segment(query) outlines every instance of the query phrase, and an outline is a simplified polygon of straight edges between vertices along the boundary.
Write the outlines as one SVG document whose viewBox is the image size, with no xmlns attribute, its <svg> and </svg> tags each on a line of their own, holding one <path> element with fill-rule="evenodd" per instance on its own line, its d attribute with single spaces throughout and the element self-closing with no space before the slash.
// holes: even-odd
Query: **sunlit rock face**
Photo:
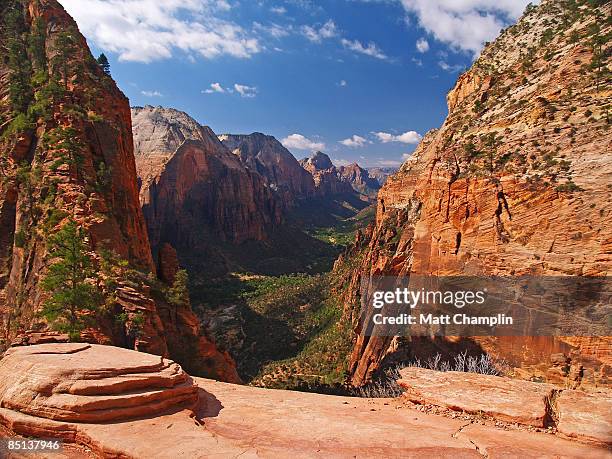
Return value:
<svg viewBox="0 0 612 459">
<path fill-rule="evenodd" d="M 429 132 L 400 170 L 388 179 L 379 193 L 376 224 L 337 264 L 338 273 L 347 273 L 345 261 L 358 260 L 358 268 L 348 270 L 345 314 L 359 336 L 357 296 L 361 280 L 374 275 L 488 275 L 609 276 L 612 263 L 612 241 L 609 224 L 612 213 L 612 175 L 610 118 L 606 107 L 612 92 L 597 70 L 598 51 L 592 47 L 593 40 L 610 32 L 610 25 L 602 25 L 600 32 L 594 25 L 610 15 L 610 5 L 573 7 L 558 2 L 546 1 L 528 11 L 517 24 L 505 30 L 496 41 L 486 47 L 471 69 L 462 75 L 448 96 L 449 115 L 441 128 Z M 512 337 L 471 339 L 474 352 L 488 352 L 508 360 L 515 376 L 571 385 L 606 385 L 610 383 L 612 338 Z M 357 336 L 349 368 L 355 385 L 367 381 L 386 359 L 407 358 L 427 352 L 451 351 L 462 348 L 454 340 L 403 340 Z"/>
</svg>

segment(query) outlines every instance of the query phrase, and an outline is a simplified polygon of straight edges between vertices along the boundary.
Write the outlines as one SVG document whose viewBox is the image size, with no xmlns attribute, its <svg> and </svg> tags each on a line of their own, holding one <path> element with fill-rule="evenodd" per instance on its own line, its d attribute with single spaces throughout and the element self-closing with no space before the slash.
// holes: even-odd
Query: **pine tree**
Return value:
<svg viewBox="0 0 612 459">
<path fill-rule="evenodd" d="M 168 291 L 168 299 L 170 303 L 177 307 L 182 306 L 190 306 L 190 301 L 188 289 L 188 276 L 187 271 L 183 270 L 179 270 L 176 275 L 174 282 L 172 286 Z"/>
<path fill-rule="evenodd" d="M 106 75 L 111 75 L 110 68 L 110 64 L 107 57 L 106 57 L 104 53 L 102 53 L 97 59 L 97 61 L 100 66 Z"/>
<path fill-rule="evenodd" d="M 88 246 L 84 230 L 71 220 L 48 241 L 49 256 L 56 261 L 49 268 L 46 276 L 42 282 L 43 288 L 52 295 L 44 304 L 42 314 L 56 330 L 68 333 L 71 340 L 78 340 L 80 333 L 88 324 L 92 318 L 92 314 L 98 310 L 102 300 L 100 292 L 95 284 L 90 281 L 97 273 L 87 252 Z"/>
</svg>

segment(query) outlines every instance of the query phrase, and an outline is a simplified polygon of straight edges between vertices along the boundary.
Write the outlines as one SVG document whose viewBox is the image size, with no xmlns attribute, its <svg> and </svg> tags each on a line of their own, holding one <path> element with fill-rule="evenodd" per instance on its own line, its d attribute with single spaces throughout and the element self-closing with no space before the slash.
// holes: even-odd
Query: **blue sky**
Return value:
<svg viewBox="0 0 612 459">
<path fill-rule="evenodd" d="M 200 122 L 211 127 L 217 134 L 262 132 L 276 136 L 300 159 L 315 149 L 326 151 L 338 165 L 355 161 L 366 166 L 396 166 L 413 150 L 423 133 L 442 124 L 447 112 L 445 97 L 461 71 L 470 65 L 485 41 L 493 39 L 501 28 L 518 17 L 528 2 L 521 0 L 170 0 L 59 0 L 76 20 L 96 55 L 103 51 L 110 58 L 112 75 L 134 105 L 161 105 L 184 110 Z"/>
</svg>

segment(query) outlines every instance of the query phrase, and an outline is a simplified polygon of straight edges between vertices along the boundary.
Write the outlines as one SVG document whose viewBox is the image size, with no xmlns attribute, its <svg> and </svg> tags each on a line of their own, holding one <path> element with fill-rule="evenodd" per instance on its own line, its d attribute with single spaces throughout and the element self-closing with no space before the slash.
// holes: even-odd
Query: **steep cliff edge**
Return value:
<svg viewBox="0 0 612 459">
<path fill-rule="evenodd" d="M 0 66 L 0 176 L 0 306 L 3 346 L 14 342 L 26 344 L 41 340 L 65 340 L 66 335 L 49 333 L 49 322 L 40 313 L 51 294 L 43 285 L 51 266 L 58 261 L 50 256 L 50 240 L 71 221 L 84 232 L 85 256 L 96 275 L 83 282 L 101 293 L 95 316 L 81 335 L 81 339 L 133 348 L 160 355 L 176 355 L 197 362 L 193 367 L 198 374 L 227 375 L 228 380 L 236 380 L 231 361 L 225 359 L 201 333 L 196 318 L 187 306 L 178 307 L 162 300 L 154 301 L 152 295 L 167 288 L 149 279 L 154 267 L 144 220 L 139 204 L 129 104 L 127 99 L 92 56 L 76 24 L 56 0 L 11 0 L 1 5 L 2 39 Z M 82 318 L 91 314 L 78 308 L 84 301 L 64 297 Z M 200 362 L 208 358 L 217 365 L 221 360 L 224 368 L 207 368 Z M 170 316 L 163 323 L 159 315 Z"/>
<path fill-rule="evenodd" d="M 310 174 L 302 168 L 293 155 L 274 137 L 258 133 L 247 135 L 222 134 L 219 138 L 225 146 L 241 159 L 248 168 L 260 174 L 266 181 L 280 196 L 285 208 L 295 207 L 297 200 L 308 198 L 313 196 L 315 192 L 314 180 Z"/>
<path fill-rule="evenodd" d="M 495 42 L 488 45 L 470 70 L 461 76 L 448 97 L 449 114 L 442 127 L 427 134 L 411 158 L 386 183 L 379 194 L 376 224 L 337 262 L 336 270 L 348 283 L 345 318 L 354 322 L 356 339 L 350 363 L 353 384 L 363 384 L 386 361 L 419 355 L 420 348 L 438 351 L 454 347 L 450 340 L 427 341 L 422 339 L 370 338 L 359 335 L 357 294 L 361 280 L 377 274 L 490 275 L 552 275 L 605 276 L 611 274 L 612 244 L 609 223 L 612 211 L 612 176 L 610 118 L 610 2 L 543 1 L 539 7 L 529 7 L 517 24 L 505 30 Z M 609 384 L 612 342 L 609 338 L 508 338 L 472 338 L 473 347 L 507 359 L 518 377 L 534 377 L 565 385 Z"/>
<path fill-rule="evenodd" d="M 141 181 L 140 198 L 154 253 L 162 243 L 169 243 L 177 249 L 180 258 L 196 263 L 201 254 L 217 242 L 242 243 L 249 240 L 262 241 L 267 239 L 271 227 L 281 222 L 281 206 L 273 191 L 259 174 L 249 171 L 218 139 L 211 129 L 200 125 L 186 114 L 176 110 L 149 106 L 133 109 L 135 153 L 138 172 Z"/>
</svg>

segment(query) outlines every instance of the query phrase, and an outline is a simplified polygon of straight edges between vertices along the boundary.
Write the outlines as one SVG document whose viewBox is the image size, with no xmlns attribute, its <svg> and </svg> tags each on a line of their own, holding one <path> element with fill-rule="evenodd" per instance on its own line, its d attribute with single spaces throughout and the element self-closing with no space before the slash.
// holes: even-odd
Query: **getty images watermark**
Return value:
<svg viewBox="0 0 612 459">
<path fill-rule="evenodd" d="M 414 276 L 394 277 L 375 276 L 363 279 L 360 292 L 361 304 L 361 333 L 372 336 L 608 336 L 612 333 L 612 279 L 608 277 L 545 276 L 488 277 L 484 276 Z"/>
<path fill-rule="evenodd" d="M 374 314 L 372 320 L 375 325 L 449 325 L 453 324 L 460 325 L 486 325 L 493 327 L 500 325 L 513 325 L 513 318 L 504 314 L 497 314 L 493 316 L 474 316 L 463 313 L 448 314 L 420 313 L 416 314 L 410 313 L 401 313 L 396 316 L 387 316 L 382 311 L 386 305 L 402 305 L 412 311 L 420 305 L 433 306 L 453 306 L 457 309 L 461 309 L 467 306 L 479 306 L 485 304 L 487 293 L 487 289 L 475 291 L 433 291 L 422 289 L 415 291 L 406 287 L 402 288 L 397 287 L 394 291 L 373 291 L 372 307 L 380 312 Z"/>
</svg>

